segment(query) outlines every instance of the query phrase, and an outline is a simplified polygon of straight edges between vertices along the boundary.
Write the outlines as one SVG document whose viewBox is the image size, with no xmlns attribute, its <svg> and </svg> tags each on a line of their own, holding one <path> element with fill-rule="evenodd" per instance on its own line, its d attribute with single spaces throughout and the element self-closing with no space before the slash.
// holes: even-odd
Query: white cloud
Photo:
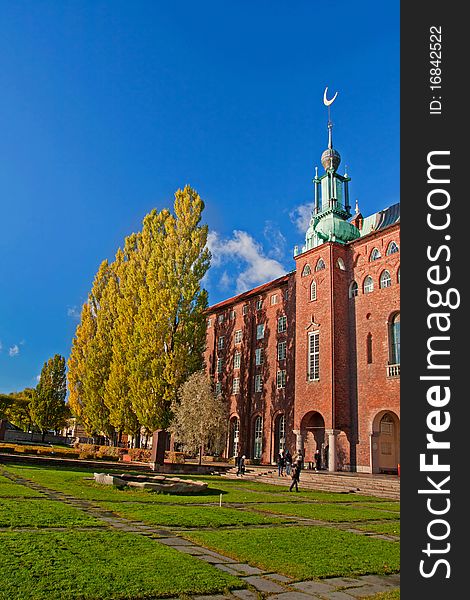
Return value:
<svg viewBox="0 0 470 600">
<path fill-rule="evenodd" d="M 68 307 L 67 312 L 67 316 L 72 318 L 75 319 L 79 320 L 81 315 L 79 310 L 75 304 L 74 306 L 70 307 Z"/>
<path fill-rule="evenodd" d="M 19 346 L 16 344 L 9 348 L 9 356 L 12 357 L 13 357 L 19 354 L 20 352 Z"/>
<path fill-rule="evenodd" d="M 270 243 L 271 247 L 268 253 L 268 256 L 279 260 L 282 260 L 285 256 L 286 239 L 278 227 L 271 221 L 267 221 L 264 228 L 263 233 L 266 240 Z"/>
<path fill-rule="evenodd" d="M 34 379 L 35 379 L 37 383 L 39 383 L 41 376 L 39 373 L 38 375 L 36 375 Z"/>
<path fill-rule="evenodd" d="M 212 255 L 212 266 L 218 267 L 229 262 L 235 263 L 235 271 L 239 270 L 236 276 L 236 291 L 239 293 L 281 276 L 287 272 L 280 262 L 266 255 L 261 245 L 246 232 L 235 230 L 231 239 L 221 239 L 217 232 L 210 232 L 208 236 L 208 247 Z"/>
<path fill-rule="evenodd" d="M 305 234 L 309 226 L 312 214 L 313 208 L 313 203 L 307 203 L 309 204 L 300 205 L 294 208 L 289 214 L 290 219 L 300 233 Z"/>
</svg>

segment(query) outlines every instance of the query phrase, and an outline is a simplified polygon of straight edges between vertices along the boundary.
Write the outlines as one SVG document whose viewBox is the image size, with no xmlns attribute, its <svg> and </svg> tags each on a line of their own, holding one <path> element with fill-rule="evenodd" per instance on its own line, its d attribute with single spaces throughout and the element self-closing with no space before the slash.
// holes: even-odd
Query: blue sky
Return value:
<svg viewBox="0 0 470 600">
<path fill-rule="evenodd" d="M 0 1 L 0 393 L 33 386 L 44 362 L 56 352 L 68 356 L 80 309 L 101 260 L 112 257 L 126 235 L 139 229 L 145 213 L 171 205 L 174 191 L 189 182 L 206 202 L 205 221 L 209 226 L 214 260 L 206 282 L 212 304 L 293 268 L 292 248 L 303 241 L 303 230 L 313 196 L 311 179 L 327 142 L 327 114 L 321 98 L 325 87 L 340 93 L 332 108 L 333 140 L 351 177 L 351 199 L 358 198 L 362 214 L 369 214 L 399 201 L 399 2 L 298 1 L 294 3 L 265 0 L 156 2 L 152 1 Z"/>
</svg>

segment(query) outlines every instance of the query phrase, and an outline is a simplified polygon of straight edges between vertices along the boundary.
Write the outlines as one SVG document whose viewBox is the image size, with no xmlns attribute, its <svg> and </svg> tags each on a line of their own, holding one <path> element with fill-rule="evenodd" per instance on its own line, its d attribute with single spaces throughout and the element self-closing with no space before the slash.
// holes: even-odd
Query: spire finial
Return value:
<svg viewBox="0 0 470 600">
<path fill-rule="evenodd" d="M 323 101 L 325 105 L 328 109 L 328 127 L 329 135 L 328 148 L 332 150 L 332 131 L 333 125 L 331 119 L 331 114 L 330 107 L 331 105 L 335 100 L 339 92 L 335 92 L 334 96 L 330 99 L 327 98 L 328 85 L 325 89 L 324 94 Z"/>
<path fill-rule="evenodd" d="M 355 204 L 355 214 L 357 215 L 359 214 L 359 210 L 358 199 L 356 199 Z"/>
</svg>

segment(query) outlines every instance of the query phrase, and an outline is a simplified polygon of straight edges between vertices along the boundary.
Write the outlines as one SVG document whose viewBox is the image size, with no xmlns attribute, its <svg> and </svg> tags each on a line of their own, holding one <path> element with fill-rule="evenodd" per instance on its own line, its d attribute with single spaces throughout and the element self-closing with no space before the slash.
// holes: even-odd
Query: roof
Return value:
<svg viewBox="0 0 470 600">
<path fill-rule="evenodd" d="M 364 218 L 361 230 L 360 232 L 362 237 L 369 234 L 400 222 L 400 202 L 393 205 L 369 216 Z"/>
<path fill-rule="evenodd" d="M 283 284 L 287 282 L 291 274 L 296 271 L 291 271 L 285 275 L 266 283 L 254 288 L 213 305 L 207 308 L 205 312 L 212 312 L 226 307 L 235 303 L 240 302 L 254 295 L 260 294 L 264 292 L 272 287 Z"/>
</svg>

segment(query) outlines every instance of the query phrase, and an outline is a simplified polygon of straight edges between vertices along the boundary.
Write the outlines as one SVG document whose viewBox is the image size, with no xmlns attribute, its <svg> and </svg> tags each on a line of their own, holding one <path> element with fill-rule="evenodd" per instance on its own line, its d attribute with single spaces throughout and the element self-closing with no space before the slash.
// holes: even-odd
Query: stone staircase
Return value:
<svg viewBox="0 0 470 600">
<path fill-rule="evenodd" d="M 342 493 L 355 493 L 398 500 L 400 499 L 400 480 L 398 476 L 391 475 L 337 472 L 302 470 L 300 478 L 299 489 L 328 491 Z M 279 477 L 277 467 L 257 467 L 249 465 L 246 469 L 245 474 L 242 479 L 284 486 L 289 486 L 291 481 L 290 477 Z M 237 479 L 236 468 L 231 468 L 222 476 L 231 479 Z"/>
</svg>

